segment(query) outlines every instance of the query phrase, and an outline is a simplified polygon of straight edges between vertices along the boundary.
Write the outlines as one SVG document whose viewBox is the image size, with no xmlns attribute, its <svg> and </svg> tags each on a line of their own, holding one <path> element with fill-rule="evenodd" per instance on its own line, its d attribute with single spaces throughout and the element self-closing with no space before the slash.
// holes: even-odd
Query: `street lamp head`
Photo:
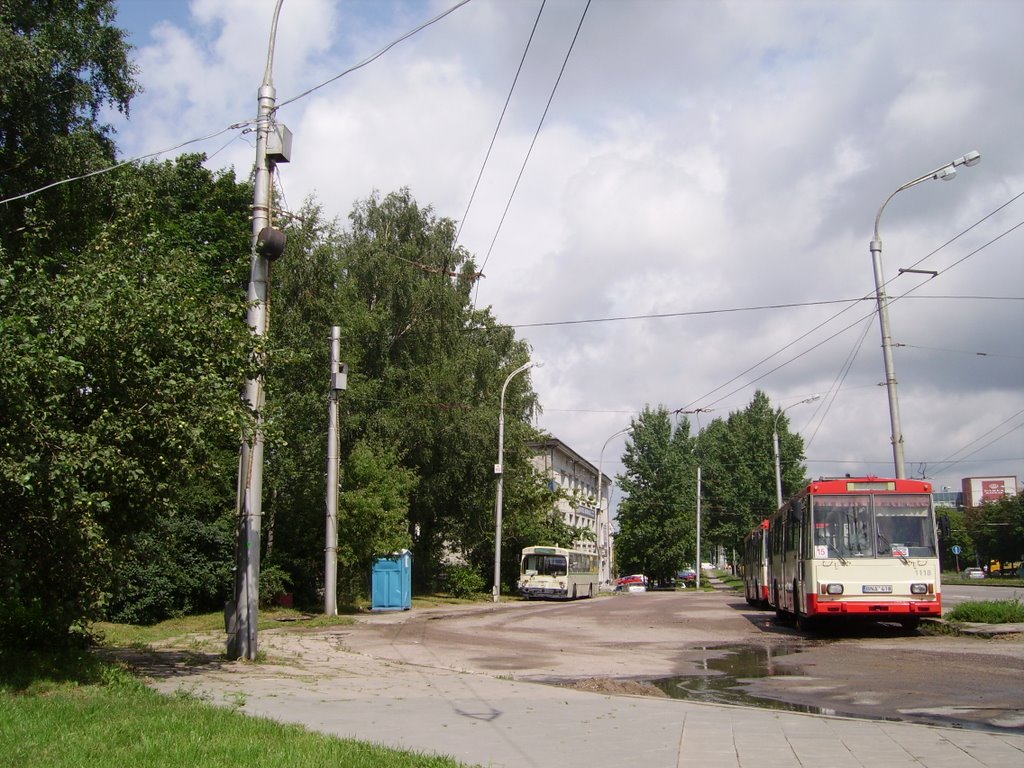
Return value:
<svg viewBox="0 0 1024 768">
<path fill-rule="evenodd" d="M 537 360 L 532 362 L 532 367 L 536 368 L 540 368 L 544 367 L 544 362 L 541 360 Z"/>
<path fill-rule="evenodd" d="M 975 150 L 968 153 L 954 162 L 954 165 L 962 164 L 968 167 L 972 167 L 980 162 L 981 156 L 980 152 Z"/>
<path fill-rule="evenodd" d="M 940 179 L 946 181 L 954 179 L 957 173 L 955 165 L 951 164 L 940 169 L 933 175 L 933 179 Z"/>
</svg>

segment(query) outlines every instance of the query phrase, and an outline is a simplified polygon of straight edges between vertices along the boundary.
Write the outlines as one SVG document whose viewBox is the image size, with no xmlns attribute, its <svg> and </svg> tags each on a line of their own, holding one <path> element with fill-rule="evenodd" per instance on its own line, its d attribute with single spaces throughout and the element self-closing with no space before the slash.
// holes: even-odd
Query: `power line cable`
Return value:
<svg viewBox="0 0 1024 768">
<path fill-rule="evenodd" d="M 805 449 L 809 448 L 831 410 L 854 363 L 866 339 L 871 327 L 871 322 L 865 322 L 863 330 L 859 338 L 852 347 L 837 376 L 833 381 L 823 403 L 815 409 L 808 424 L 817 419 L 817 425 L 810 437 L 805 444 Z"/>
<path fill-rule="evenodd" d="M 834 320 L 854 306 L 854 304 L 840 311 L 752 366 L 683 408 L 688 408 L 721 390 L 797 343 Z M 713 405 L 751 385 L 818 348 L 866 318 L 862 317 L 854 323 L 845 327 L 804 351 L 709 404 Z M 964 256 L 939 273 L 944 274 L 1014 231 L 1024 225 L 1023 220 Z M 921 287 L 923 283 L 912 287 L 901 295 L 890 299 L 890 306 Z M 933 255 L 957 239 L 976 225 L 969 227 L 930 254 Z M 874 312 L 864 317 L 872 317 Z M 1022 196 L 1018 194 L 1014 199 Z M 920 264 L 923 259 L 915 263 Z M 868 294 L 866 298 L 874 295 Z"/>
<path fill-rule="evenodd" d="M 1007 424 L 1014 419 L 1024 414 L 1024 408 L 993 427 L 978 437 L 963 446 L 938 463 L 939 469 L 932 470 L 936 472 L 945 470 L 992 443 L 1024 425 L 1024 423 L 1018 425 L 1005 434 L 994 440 L 981 446 L 975 450 L 960 459 L 954 459 L 957 455 L 990 435 L 994 432 Z"/>
<path fill-rule="evenodd" d="M 56 186 L 67 184 L 114 171 L 120 168 L 173 152 L 185 146 L 214 138 L 225 132 L 245 128 L 258 122 L 254 117 L 247 120 L 239 121 L 208 135 L 189 139 L 173 146 L 135 157 L 107 167 L 50 183 L 22 194 L 0 200 L 0 205 L 30 198 Z M 459 3 L 428 20 L 415 29 L 392 41 L 375 53 L 336 76 L 297 95 L 276 104 L 274 111 L 278 111 L 287 104 L 292 103 L 337 80 L 368 65 L 379 58 L 399 43 L 407 40 L 456 10 L 467 4 L 471 0 L 463 0 Z M 227 144 L 223 145 L 211 157 L 221 152 Z"/>
<path fill-rule="evenodd" d="M 542 0 L 540 7 L 516 73 L 508 93 L 503 107 L 472 191 L 464 213 L 461 218 L 454 242 L 458 244 L 461 232 L 468 215 L 498 135 L 514 91 L 529 51 L 547 0 Z"/>
<path fill-rule="evenodd" d="M 298 101 L 345 76 L 366 66 L 381 57 L 391 49 L 430 26 L 439 21 L 470 2 L 472 0 L 462 0 L 453 6 L 396 39 L 365 59 L 334 76 L 292 97 L 278 103 L 276 109 L 279 110 L 283 107 Z"/>
<path fill-rule="evenodd" d="M 592 0 L 587 0 L 574 35 L 563 61 L 561 68 L 549 95 L 548 99 L 512 189 L 480 269 L 482 273 L 490 257 L 516 192 L 523 176 L 534 147 L 570 58 Z M 474 296 L 474 304 L 479 293 L 479 281 Z"/>
<path fill-rule="evenodd" d="M 228 131 L 244 128 L 252 124 L 255 120 L 248 120 L 234 123 L 218 131 L 202 137 L 187 140 L 171 147 L 140 155 L 113 165 L 51 183 L 27 192 L 0 200 L 0 204 L 5 204 L 30 197 L 50 189 L 70 183 L 79 181 L 116 170 L 122 167 L 177 150 L 188 145 L 212 139 Z M 221 147 L 218 152 L 225 147 Z"/>
</svg>

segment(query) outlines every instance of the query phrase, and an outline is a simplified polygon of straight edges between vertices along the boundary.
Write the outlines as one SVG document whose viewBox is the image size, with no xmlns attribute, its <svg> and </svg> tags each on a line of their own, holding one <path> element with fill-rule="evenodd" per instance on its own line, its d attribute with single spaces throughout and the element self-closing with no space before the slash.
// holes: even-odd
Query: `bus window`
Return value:
<svg viewBox="0 0 1024 768">
<path fill-rule="evenodd" d="M 849 495 L 845 496 L 816 496 L 813 501 L 814 557 L 821 559 L 832 557 L 873 557 L 870 532 L 871 528 L 870 501 L 868 496 Z"/>
<path fill-rule="evenodd" d="M 885 496 L 876 497 L 875 504 L 878 556 L 883 557 L 936 557 L 934 532 L 928 495 L 913 495 Z"/>
</svg>

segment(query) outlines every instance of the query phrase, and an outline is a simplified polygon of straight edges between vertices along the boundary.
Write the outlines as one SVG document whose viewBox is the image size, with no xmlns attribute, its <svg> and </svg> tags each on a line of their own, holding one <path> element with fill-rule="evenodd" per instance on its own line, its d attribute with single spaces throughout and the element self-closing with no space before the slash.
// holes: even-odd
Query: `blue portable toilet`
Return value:
<svg viewBox="0 0 1024 768">
<path fill-rule="evenodd" d="M 411 606 L 411 553 L 408 549 L 376 560 L 372 570 L 371 611 L 393 610 L 409 610 Z"/>
</svg>

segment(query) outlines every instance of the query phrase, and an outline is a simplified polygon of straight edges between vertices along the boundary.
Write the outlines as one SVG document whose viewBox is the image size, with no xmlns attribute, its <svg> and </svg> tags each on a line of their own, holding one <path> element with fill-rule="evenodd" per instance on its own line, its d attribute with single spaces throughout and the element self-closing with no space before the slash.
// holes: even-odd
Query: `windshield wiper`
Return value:
<svg viewBox="0 0 1024 768">
<path fill-rule="evenodd" d="M 840 560 L 843 565 L 847 565 L 847 561 L 840 553 L 837 547 L 832 544 L 828 544 L 828 547 L 834 551 L 836 557 Z"/>
</svg>

